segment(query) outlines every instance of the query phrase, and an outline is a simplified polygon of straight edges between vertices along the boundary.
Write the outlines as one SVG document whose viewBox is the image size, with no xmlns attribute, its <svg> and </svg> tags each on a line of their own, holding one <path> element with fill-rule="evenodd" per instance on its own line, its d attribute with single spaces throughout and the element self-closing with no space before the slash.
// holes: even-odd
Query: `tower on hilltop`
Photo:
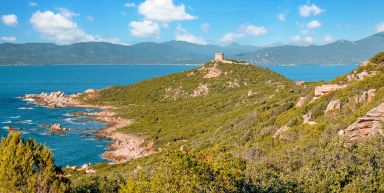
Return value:
<svg viewBox="0 0 384 193">
<path fill-rule="evenodd" d="M 215 55 L 215 61 L 224 61 L 224 53 L 222 52 L 216 52 Z"/>
</svg>

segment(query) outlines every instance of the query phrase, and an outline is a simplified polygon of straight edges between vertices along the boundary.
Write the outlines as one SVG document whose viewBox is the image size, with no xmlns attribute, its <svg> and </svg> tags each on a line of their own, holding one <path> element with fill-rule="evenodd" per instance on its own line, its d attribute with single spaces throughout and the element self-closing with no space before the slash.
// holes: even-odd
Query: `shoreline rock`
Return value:
<svg viewBox="0 0 384 193">
<path fill-rule="evenodd" d="M 81 95 L 81 93 L 70 95 L 66 95 L 62 92 L 58 92 L 35 94 L 27 94 L 21 97 L 23 99 L 48 108 L 89 108 L 100 109 L 100 112 L 92 112 L 94 113 L 82 112 L 72 113 L 73 116 L 88 116 L 92 119 L 106 123 L 106 127 L 101 129 L 94 134 L 94 136 L 111 140 L 113 143 L 108 146 L 108 150 L 103 153 L 102 157 L 116 163 L 126 162 L 127 161 L 149 155 L 155 152 L 153 149 L 146 148 L 144 144 L 145 140 L 137 136 L 118 132 L 117 129 L 127 126 L 133 123 L 133 119 L 125 119 L 117 116 L 116 113 L 112 112 L 113 107 L 108 106 L 92 105 L 83 104 L 77 97 Z M 93 98 L 97 97 L 97 91 L 95 90 L 88 89 L 85 98 Z M 62 131 L 61 125 L 53 125 L 49 128 L 53 131 Z"/>
<path fill-rule="evenodd" d="M 48 129 L 49 132 L 54 133 L 61 135 L 64 135 L 66 132 L 72 130 L 68 128 L 63 128 L 60 123 L 55 123 L 51 125 L 46 125 L 42 124 L 38 126 L 42 128 Z"/>
</svg>

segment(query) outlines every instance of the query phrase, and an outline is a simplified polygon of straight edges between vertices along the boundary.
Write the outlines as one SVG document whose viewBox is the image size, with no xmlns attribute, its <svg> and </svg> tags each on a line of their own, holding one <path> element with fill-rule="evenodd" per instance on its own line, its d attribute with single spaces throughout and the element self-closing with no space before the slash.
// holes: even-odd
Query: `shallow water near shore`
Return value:
<svg viewBox="0 0 384 193">
<path fill-rule="evenodd" d="M 105 150 L 109 142 L 105 140 L 97 140 L 91 135 L 97 130 L 104 127 L 105 123 L 90 120 L 85 117 L 74 117 L 68 116 L 68 113 L 82 111 L 96 111 L 91 109 L 81 109 L 77 108 L 61 109 L 49 109 L 32 104 L 16 97 L 26 94 L 46 92 L 61 91 L 70 94 L 81 92 L 89 88 L 99 89 L 115 85 L 128 85 L 143 80 L 172 73 L 183 71 L 194 67 L 190 66 L 163 66 L 147 65 L 143 66 L 133 65 L 115 65 L 111 66 L 103 65 L 92 66 L 86 65 L 75 66 L 71 65 L 61 65 L 57 66 L 0 66 L 0 135 L 4 136 L 8 133 L 7 126 L 12 126 L 18 128 L 23 134 L 23 138 L 34 138 L 38 142 L 46 145 L 52 149 L 57 165 L 61 166 L 72 165 L 79 165 L 107 161 L 102 159 L 101 155 Z M 71 130 L 62 136 L 50 133 L 45 129 L 39 127 L 40 124 L 52 124 L 55 123 L 61 123 L 64 128 L 71 128 Z"/>
<path fill-rule="evenodd" d="M 49 109 L 31 104 L 17 97 L 25 94 L 46 92 L 61 91 L 70 94 L 81 92 L 89 88 L 99 89 L 114 85 L 126 85 L 138 82 L 142 80 L 165 75 L 194 68 L 197 66 L 175 65 L 64 65 L 59 65 L 57 66 L 0 66 L 0 135 L 4 137 L 7 133 L 7 126 L 13 126 L 19 129 L 23 134 L 23 138 L 34 138 L 38 142 L 46 145 L 52 149 L 57 165 L 61 166 L 70 165 L 78 165 L 108 161 L 102 159 L 101 155 L 105 150 L 109 142 L 105 140 L 99 140 L 94 138 L 92 134 L 99 129 L 105 127 L 104 123 L 99 122 L 87 119 L 87 117 L 74 117 L 68 116 L 68 113 L 82 111 L 97 111 L 94 109 L 81 109 L 77 108 L 61 109 Z M 343 65 L 341 66 L 283 66 L 267 67 L 282 74 L 293 80 L 315 81 L 318 80 L 330 80 L 340 75 L 347 73 L 357 66 Z M 48 133 L 47 130 L 39 127 L 40 124 L 52 124 L 55 123 L 61 123 L 63 127 L 72 129 L 63 136 L 55 134 Z"/>
</svg>

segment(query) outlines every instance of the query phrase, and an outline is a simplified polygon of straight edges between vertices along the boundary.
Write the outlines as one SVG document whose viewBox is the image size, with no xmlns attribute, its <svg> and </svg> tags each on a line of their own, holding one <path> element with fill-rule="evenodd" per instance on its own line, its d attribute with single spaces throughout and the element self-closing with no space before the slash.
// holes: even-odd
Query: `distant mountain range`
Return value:
<svg viewBox="0 0 384 193">
<path fill-rule="evenodd" d="M 171 64 L 204 63 L 213 58 L 214 52 L 220 51 L 224 52 L 227 57 L 238 59 L 261 65 L 300 64 L 355 64 L 366 60 L 379 51 L 384 50 L 384 33 L 379 33 L 357 41 L 340 40 L 329 44 L 318 46 L 289 46 L 291 45 L 264 48 L 253 46 L 248 46 L 236 44 L 231 44 L 223 47 L 216 45 L 201 45 L 178 41 L 172 41 L 160 43 L 146 42 L 127 46 L 101 42 L 78 43 L 67 45 L 58 45 L 50 43 L 37 43 L 15 44 L 6 43 L 0 44 L 0 65 L 19 65 L 50 64 Z"/>
<path fill-rule="evenodd" d="M 380 51 L 384 51 L 384 32 L 381 32 L 357 41 L 340 40 L 329 44 L 317 46 L 313 45 L 309 46 L 289 46 L 291 45 L 264 48 L 260 50 L 253 52 L 244 53 L 236 56 L 236 58 L 249 61 L 249 62 L 261 65 L 269 65 L 294 64 L 298 65 L 303 64 L 356 64 L 368 60 L 373 55 Z"/>
<path fill-rule="evenodd" d="M 48 43 L 38 43 L 16 44 L 5 43 L 0 45 L 0 65 L 27 64 L 175 64 L 198 63 L 204 63 L 213 58 L 215 52 L 222 51 L 229 55 L 237 55 L 246 52 L 259 50 L 261 48 L 254 46 L 244 46 L 237 44 L 233 44 L 223 47 L 215 45 L 201 45 L 178 41 L 171 41 L 162 43 L 151 43 L 153 42 L 140 43 L 129 46 L 120 45 L 102 42 L 77 43 L 68 45 L 59 45 Z"/>
</svg>

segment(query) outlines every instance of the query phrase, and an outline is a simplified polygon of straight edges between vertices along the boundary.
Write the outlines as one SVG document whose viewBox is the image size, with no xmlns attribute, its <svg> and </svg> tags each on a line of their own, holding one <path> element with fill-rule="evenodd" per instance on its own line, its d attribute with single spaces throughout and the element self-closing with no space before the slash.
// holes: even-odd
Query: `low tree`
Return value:
<svg viewBox="0 0 384 193">
<path fill-rule="evenodd" d="M 54 165 L 54 160 L 51 151 L 47 148 L 38 144 L 33 140 L 25 140 L 21 138 L 21 134 L 18 132 L 10 132 L 7 138 L 2 138 L 0 145 L 0 192 L 15 192 L 48 193 L 65 192 L 66 186 L 60 175 L 60 171 Z"/>
<path fill-rule="evenodd" d="M 245 178 L 242 171 L 245 170 L 246 164 L 243 160 L 234 157 L 230 154 L 226 152 L 212 151 L 196 155 L 187 152 L 172 151 L 165 153 L 164 157 L 159 158 L 158 162 L 151 168 L 147 170 L 138 171 L 128 177 L 120 192 L 124 193 L 147 192 L 226 192 L 249 192 L 256 191 L 255 187 Z"/>
</svg>

